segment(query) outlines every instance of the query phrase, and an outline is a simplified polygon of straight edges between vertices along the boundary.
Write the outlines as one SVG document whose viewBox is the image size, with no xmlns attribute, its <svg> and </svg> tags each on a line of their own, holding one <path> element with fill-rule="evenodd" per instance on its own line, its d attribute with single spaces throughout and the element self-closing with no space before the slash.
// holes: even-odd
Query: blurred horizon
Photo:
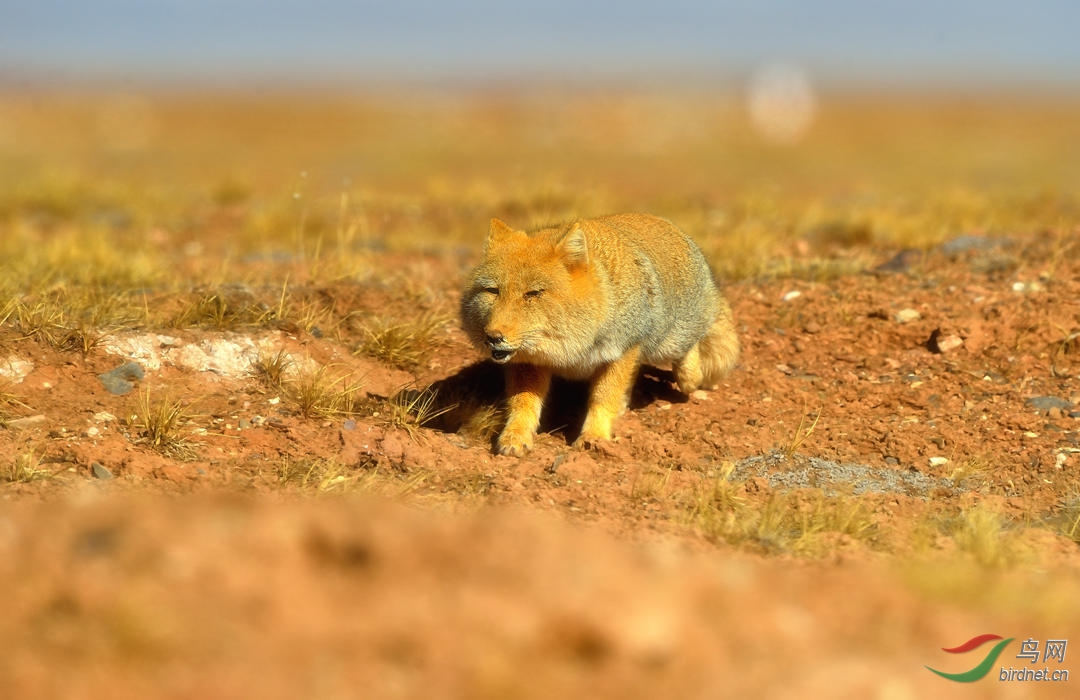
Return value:
<svg viewBox="0 0 1080 700">
<path fill-rule="evenodd" d="M 778 65 L 792 67 L 820 89 L 881 91 L 915 89 L 977 91 L 1027 90 L 1080 95 L 1080 5 L 1060 0 L 1034 0 L 1027 2 L 862 3 L 846 0 L 801 3 L 779 0 L 749 3 L 726 0 L 707 4 L 674 0 L 662 4 L 640 0 L 583 5 L 562 0 L 522 4 L 477 0 L 454 3 L 408 0 L 386 5 L 368 1 L 210 0 L 104 0 L 83 4 L 60 0 L 41 0 L 16 6 L 7 0 L 0 7 L 0 87 L 61 86 L 241 88 L 369 86 L 374 87 L 460 87 L 545 84 L 577 86 L 605 85 L 738 87 L 762 68 Z"/>
</svg>

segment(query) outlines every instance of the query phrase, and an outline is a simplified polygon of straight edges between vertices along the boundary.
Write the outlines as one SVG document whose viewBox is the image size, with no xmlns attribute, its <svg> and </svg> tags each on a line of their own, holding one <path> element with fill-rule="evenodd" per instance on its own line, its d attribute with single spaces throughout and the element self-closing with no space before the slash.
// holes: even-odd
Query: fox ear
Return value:
<svg viewBox="0 0 1080 700">
<path fill-rule="evenodd" d="M 568 266 L 573 266 L 584 265 L 588 263 L 588 253 L 586 237 L 584 231 L 577 224 L 557 242 L 556 247 L 565 262 Z"/>
<path fill-rule="evenodd" d="M 485 250 L 489 249 L 517 233 L 513 228 L 498 218 L 491 218 L 489 233 L 485 245 Z"/>
</svg>

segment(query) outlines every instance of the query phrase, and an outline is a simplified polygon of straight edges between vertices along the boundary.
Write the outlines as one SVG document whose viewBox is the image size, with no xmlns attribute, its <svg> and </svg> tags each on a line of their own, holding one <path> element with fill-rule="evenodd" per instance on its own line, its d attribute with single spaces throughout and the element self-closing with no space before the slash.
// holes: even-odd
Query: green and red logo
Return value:
<svg viewBox="0 0 1080 700">
<path fill-rule="evenodd" d="M 979 680 L 986 676 L 1003 650 L 1014 638 L 1003 639 L 1000 635 L 992 634 L 982 634 L 971 639 L 958 646 L 950 648 L 941 648 L 946 652 L 953 654 L 965 653 L 973 650 L 991 641 L 999 640 L 980 663 L 970 670 L 960 673 L 948 673 L 926 666 L 932 672 L 951 681 L 967 683 Z"/>
</svg>

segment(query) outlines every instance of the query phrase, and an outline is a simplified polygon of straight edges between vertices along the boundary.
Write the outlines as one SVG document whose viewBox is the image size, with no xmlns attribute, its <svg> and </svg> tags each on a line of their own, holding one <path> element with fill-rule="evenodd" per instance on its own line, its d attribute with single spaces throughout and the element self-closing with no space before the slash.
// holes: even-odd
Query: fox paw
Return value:
<svg viewBox="0 0 1080 700">
<path fill-rule="evenodd" d="M 604 444 L 610 441 L 612 437 L 610 434 L 602 434 L 591 431 L 587 432 L 583 431 L 581 435 L 574 441 L 573 445 L 575 448 L 589 450 L 597 450 Z"/>
<path fill-rule="evenodd" d="M 533 443 L 533 436 L 530 434 L 525 434 L 509 431 L 504 431 L 499 437 L 496 444 L 498 454 L 519 457 L 523 456 L 532 449 Z"/>
</svg>

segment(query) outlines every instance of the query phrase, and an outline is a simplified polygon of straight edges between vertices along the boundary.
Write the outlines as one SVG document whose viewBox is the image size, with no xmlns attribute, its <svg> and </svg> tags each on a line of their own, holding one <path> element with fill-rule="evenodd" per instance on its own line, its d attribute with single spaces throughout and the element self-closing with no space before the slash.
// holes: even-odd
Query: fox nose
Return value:
<svg viewBox="0 0 1080 700">
<path fill-rule="evenodd" d="M 489 346 L 493 347 L 501 344 L 505 341 L 505 337 L 500 331 L 496 331 L 486 333 L 486 340 Z"/>
</svg>

